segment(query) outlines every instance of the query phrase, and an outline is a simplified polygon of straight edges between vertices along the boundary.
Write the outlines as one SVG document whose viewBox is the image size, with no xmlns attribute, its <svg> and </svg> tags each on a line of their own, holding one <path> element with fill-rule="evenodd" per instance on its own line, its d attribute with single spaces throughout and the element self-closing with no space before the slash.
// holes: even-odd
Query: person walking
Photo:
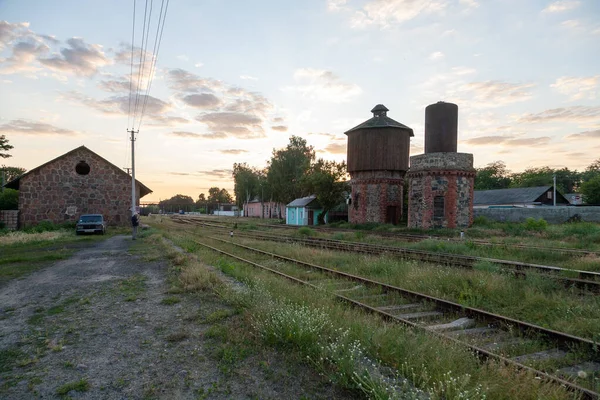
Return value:
<svg viewBox="0 0 600 400">
<path fill-rule="evenodd" d="M 134 213 L 132 217 L 131 216 L 132 229 L 133 227 L 132 234 L 132 240 L 136 240 L 138 225 L 139 227 L 139 217 L 137 213 Z"/>
</svg>

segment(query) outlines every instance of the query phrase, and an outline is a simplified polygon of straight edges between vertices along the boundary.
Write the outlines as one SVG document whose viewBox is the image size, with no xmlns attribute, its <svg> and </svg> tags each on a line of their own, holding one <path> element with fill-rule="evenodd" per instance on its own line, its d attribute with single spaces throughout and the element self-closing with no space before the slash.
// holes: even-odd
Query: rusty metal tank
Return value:
<svg viewBox="0 0 600 400">
<path fill-rule="evenodd" d="M 387 113 L 388 109 L 383 104 L 378 104 L 371 111 L 374 117 L 345 132 L 348 137 L 347 158 L 348 170 L 351 175 L 356 172 L 365 171 L 394 171 L 407 172 L 409 165 L 410 137 L 415 136 L 412 129 L 388 117 Z"/>
<path fill-rule="evenodd" d="M 427 106 L 425 110 L 425 153 L 448 152 L 457 152 L 457 137 L 458 115 L 458 106 L 452 103 L 440 102 Z"/>
</svg>

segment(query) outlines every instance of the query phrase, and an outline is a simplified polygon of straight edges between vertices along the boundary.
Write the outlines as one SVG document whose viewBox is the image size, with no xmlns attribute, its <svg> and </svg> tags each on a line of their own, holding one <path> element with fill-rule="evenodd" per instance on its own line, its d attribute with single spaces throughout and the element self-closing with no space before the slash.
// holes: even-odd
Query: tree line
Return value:
<svg viewBox="0 0 600 400">
<path fill-rule="evenodd" d="M 481 168 L 476 168 L 477 172 L 475 180 L 475 190 L 486 190 L 525 187 L 548 186 L 553 185 L 553 177 L 556 176 L 556 187 L 562 194 L 577 192 L 583 194 L 585 201 L 589 204 L 600 204 L 600 159 L 597 159 L 581 172 L 567 168 L 554 169 L 547 166 L 541 167 L 528 168 L 522 172 L 513 173 L 508 169 L 503 161 L 496 161 Z"/>
<path fill-rule="evenodd" d="M 192 211 L 198 211 L 204 213 L 209 213 L 217 209 L 220 204 L 229 204 L 233 203 L 233 198 L 225 188 L 211 187 L 208 192 L 208 196 L 203 193 L 199 195 L 197 200 L 194 200 L 191 196 L 178 194 L 168 199 L 160 201 L 158 207 L 161 211 L 168 212 L 175 212 L 182 210 L 187 212 Z M 151 212 L 159 212 L 157 210 Z"/>
<path fill-rule="evenodd" d="M 286 147 L 272 150 L 272 155 L 266 166 L 262 168 L 251 167 L 246 163 L 234 163 L 232 176 L 234 180 L 234 192 L 237 205 L 242 207 L 249 202 L 255 200 L 262 202 L 273 202 L 287 204 L 298 198 L 314 195 L 322 208 L 322 212 L 318 218 L 318 223 L 323 225 L 325 214 L 339 204 L 344 201 L 344 195 L 349 189 L 346 163 L 325 160 L 321 158 L 316 159 L 314 147 L 308 145 L 306 140 L 297 136 L 291 136 Z"/>
</svg>

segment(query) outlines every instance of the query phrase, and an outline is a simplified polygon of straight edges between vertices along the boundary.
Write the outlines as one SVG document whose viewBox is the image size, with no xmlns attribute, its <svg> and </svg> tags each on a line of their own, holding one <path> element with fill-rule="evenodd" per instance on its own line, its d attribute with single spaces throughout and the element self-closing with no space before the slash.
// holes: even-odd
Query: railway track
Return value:
<svg viewBox="0 0 600 400">
<path fill-rule="evenodd" d="M 528 272 L 540 274 L 558 281 L 567 287 L 574 286 L 600 294 L 600 273 L 589 271 L 567 269 L 558 267 L 489 258 L 453 254 L 401 248 L 392 246 L 380 245 L 321 238 L 303 238 L 254 232 L 250 233 L 236 231 L 235 236 L 279 242 L 298 243 L 307 246 L 331 250 L 355 252 L 376 255 L 387 254 L 404 258 L 466 268 L 472 268 L 478 263 L 484 261 L 492 263 L 505 270 L 512 271 L 516 276 L 526 277 Z M 192 222 L 182 218 L 181 223 L 196 224 L 201 224 L 207 227 L 217 229 L 231 229 L 228 227 L 218 224 L 199 222 Z"/>
<path fill-rule="evenodd" d="M 372 231 L 362 231 L 340 228 L 332 228 L 320 226 L 309 226 L 313 230 L 332 233 L 349 233 L 364 232 L 365 234 L 395 239 L 406 242 L 417 242 L 425 240 L 435 240 L 457 242 L 464 242 L 464 240 L 459 238 L 438 236 L 434 235 L 423 235 L 394 232 Z M 590 250 L 559 247 L 536 246 L 514 243 L 500 243 L 477 239 L 470 238 L 469 242 L 479 246 L 513 248 L 525 250 L 536 250 L 568 254 L 575 256 L 582 256 L 591 255 L 600 257 L 600 252 Z M 218 225 L 227 228 L 231 228 L 234 224 L 215 221 L 209 221 L 203 218 L 193 217 L 183 218 L 179 216 L 174 216 L 173 219 L 192 221 L 206 223 L 212 225 Z M 300 226 L 276 224 L 257 224 L 255 225 L 267 228 L 295 230 L 301 228 Z"/>
<path fill-rule="evenodd" d="M 212 241 L 246 252 L 279 260 L 278 267 L 269 267 L 206 243 L 195 240 L 197 244 L 293 281 L 320 290 L 326 290 L 341 300 L 374 313 L 385 319 L 410 326 L 465 346 L 484 359 L 493 359 L 534 373 L 541 378 L 566 387 L 586 399 L 599 399 L 598 387 L 593 378 L 600 372 L 600 356 L 597 342 L 545 328 L 521 321 L 408 290 L 359 276 L 338 271 L 214 237 L 206 237 Z M 552 373 L 545 370 L 544 365 L 551 365 Z M 290 265 L 297 266 L 289 271 Z M 584 374 L 591 379 L 582 378 Z"/>
</svg>

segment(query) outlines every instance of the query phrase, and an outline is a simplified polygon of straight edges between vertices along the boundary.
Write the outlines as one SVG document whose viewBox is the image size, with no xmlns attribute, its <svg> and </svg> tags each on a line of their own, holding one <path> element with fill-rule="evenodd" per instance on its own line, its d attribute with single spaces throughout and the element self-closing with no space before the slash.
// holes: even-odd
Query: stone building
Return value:
<svg viewBox="0 0 600 400">
<path fill-rule="evenodd" d="M 444 228 L 467 227 L 471 225 L 473 221 L 474 180 L 476 171 L 473 167 L 473 155 L 466 153 L 457 153 L 457 133 L 458 107 L 451 103 L 438 102 L 426 108 L 425 139 L 425 154 L 410 157 L 410 169 L 407 175 L 409 183 L 409 196 L 408 227 L 415 228 Z"/>
<path fill-rule="evenodd" d="M 348 214 L 349 222 L 354 223 L 376 222 L 397 224 L 402 217 L 404 176 L 408 168 L 410 145 L 410 137 L 414 136 L 412 129 L 388 117 L 387 113 L 388 109 L 380 103 L 372 109 L 373 117 L 344 133 L 348 136 L 347 162 L 352 191 L 349 201 Z"/>
<path fill-rule="evenodd" d="M 19 190 L 19 227 L 27 227 L 46 220 L 56 223 L 76 221 L 81 214 L 91 213 L 104 215 L 109 225 L 129 225 L 131 213 L 131 176 L 121 169 L 84 146 L 81 146 L 50 161 L 35 168 L 5 185 L 6 187 Z M 148 187 L 136 180 L 136 197 L 138 206 L 140 198 L 152 192 Z"/>
</svg>

